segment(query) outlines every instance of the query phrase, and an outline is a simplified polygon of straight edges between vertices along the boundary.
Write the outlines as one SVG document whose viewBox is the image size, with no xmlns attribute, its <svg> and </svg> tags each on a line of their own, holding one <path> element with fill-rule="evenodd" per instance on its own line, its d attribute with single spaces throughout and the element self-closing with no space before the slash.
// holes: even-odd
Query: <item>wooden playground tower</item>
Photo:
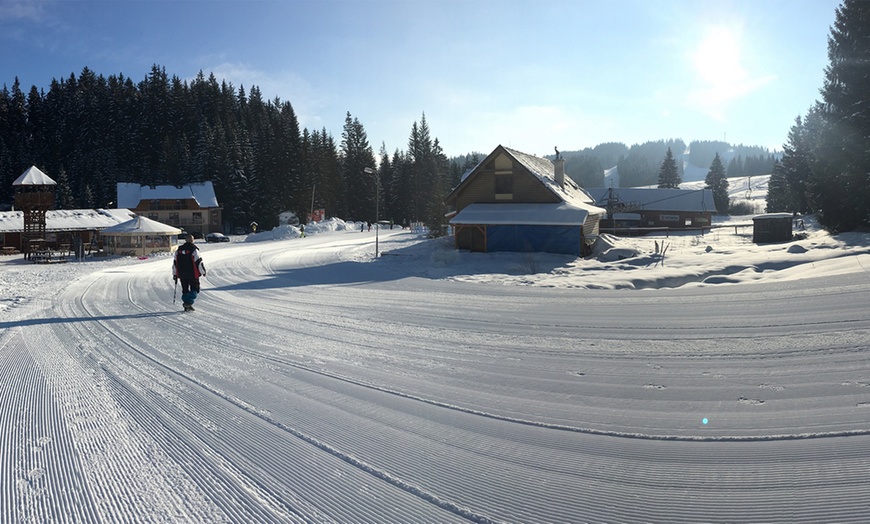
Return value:
<svg viewBox="0 0 870 524">
<path fill-rule="evenodd" d="M 13 184 L 16 193 L 14 203 L 15 207 L 23 212 L 23 228 L 20 247 L 26 258 L 29 258 L 32 252 L 42 248 L 45 243 L 46 235 L 46 212 L 54 207 L 56 182 L 33 165 L 23 173 Z"/>
</svg>

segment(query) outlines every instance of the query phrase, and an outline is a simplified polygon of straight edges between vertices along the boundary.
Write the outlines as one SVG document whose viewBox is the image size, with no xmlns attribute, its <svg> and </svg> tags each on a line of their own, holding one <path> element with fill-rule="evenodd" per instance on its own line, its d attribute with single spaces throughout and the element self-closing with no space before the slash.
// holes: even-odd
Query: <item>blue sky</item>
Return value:
<svg viewBox="0 0 870 524">
<path fill-rule="evenodd" d="M 487 153 L 499 144 L 537 155 L 592 147 L 602 142 L 640 143 L 657 139 L 715 140 L 780 149 L 792 124 L 818 99 L 827 60 L 827 39 L 839 0 L 432 0 L 136 1 L 0 0 L 0 82 L 10 87 L 17 75 L 25 91 L 33 85 L 46 90 L 52 79 L 80 73 L 84 66 L 104 76 L 121 73 L 139 82 L 155 63 L 166 68 L 168 74 L 191 80 L 200 69 L 241 87 L 259 86 L 265 97 L 291 101 L 303 128 L 326 129 L 339 141 L 347 110 L 363 124 L 376 153 L 383 142 L 389 152 L 406 149 L 411 127 L 425 113 L 430 129 L 449 156 L 475 151 Z"/>
</svg>

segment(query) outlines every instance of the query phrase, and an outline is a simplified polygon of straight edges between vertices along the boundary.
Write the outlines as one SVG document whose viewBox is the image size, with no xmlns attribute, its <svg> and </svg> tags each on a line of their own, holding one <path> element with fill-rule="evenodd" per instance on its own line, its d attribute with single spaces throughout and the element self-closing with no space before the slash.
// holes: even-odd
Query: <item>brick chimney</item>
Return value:
<svg viewBox="0 0 870 524">
<path fill-rule="evenodd" d="M 564 188 L 565 164 L 565 159 L 558 155 L 554 162 L 554 177 L 555 181 L 560 187 Z"/>
</svg>

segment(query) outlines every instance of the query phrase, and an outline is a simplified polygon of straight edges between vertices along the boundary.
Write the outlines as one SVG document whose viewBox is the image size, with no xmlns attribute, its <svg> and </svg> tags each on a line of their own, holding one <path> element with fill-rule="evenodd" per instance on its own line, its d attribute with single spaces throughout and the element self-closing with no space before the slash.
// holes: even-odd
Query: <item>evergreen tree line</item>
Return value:
<svg viewBox="0 0 870 524">
<path fill-rule="evenodd" d="M 768 154 L 759 154 L 745 157 L 741 155 L 734 157 L 729 161 L 725 172 L 728 178 L 734 178 L 772 174 L 775 166 L 778 161 L 776 155 Z M 720 162 L 724 163 L 720 156 Z M 719 156 L 717 152 L 716 156 Z"/>
<path fill-rule="evenodd" d="M 682 180 L 684 162 L 703 168 L 711 166 L 715 157 L 719 156 L 724 165 L 727 159 L 727 177 L 752 176 L 771 173 L 778 157 L 760 146 L 731 145 L 721 141 L 693 141 L 687 146 L 680 138 L 647 142 L 629 147 L 622 143 L 606 143 L 579 151 L 568 151 L 561 154 L 566 160 L 565 172 L 583 187 L 604 187 L 604 170 L 617 166 L 621 188 L 658 185 L 662 160 L 670 149 L 677 171 L 676 175 Z"/>
<path fill-rule="evenodd" d="M 870 73 L 870 1 L 845 0 L 838 8 L 828 41 L 829 64 L 826 68 L 821 101 L 816 101 L 804 118 L 797 117 L 789 132 L 782 159 L 776 166 L 769 182 L 767 212 L 816 213 L 821 224 L 832 233 L 870 227 L 870 91 L 868 84 Z"/>
<path fill-rule="evenodd" d="M 256 222 L 263 228 L 275 227 L 280 212 L 289 210 L 304 218 L 312 208 L 325 208 L 328 215 L 374 222 L 375 216 L 398 223 L 429 220 L 436 216 L 445 190 L 449 189 L 451 170 L 436 139 L 432 139 L 424 117 L 413 124 L 407 153 L 396 150 L 390 159 L 383 148 L 376 178 L 364 172 L 364 167 L 377 167 L 363 125 L 348 113 L 339 145 L 327 130 L 301 130 L 291 103 L 279 99 L 265 100 L 256 85 L 248 91 L 200 72 L 191 82 L 168 76 L 164 68 L 154 65 L 148 75 L 138 83 L 123 75 L 105 77 L 85 68 L 79 75 L 52 81 L 47 92 L 33 87 L 25 94 L 16 78 L 11 90 L 5 84 L 0 92 L 0 204 L 13 202 L 12 182 L 33 164 L 56 180 L 58 209 L 113 207 L 118 181 L 150 185 L 177 185 L 212 180 L 228 228 Z M 434 223 L 434 232 L 444 227 Z"/>
</svg>

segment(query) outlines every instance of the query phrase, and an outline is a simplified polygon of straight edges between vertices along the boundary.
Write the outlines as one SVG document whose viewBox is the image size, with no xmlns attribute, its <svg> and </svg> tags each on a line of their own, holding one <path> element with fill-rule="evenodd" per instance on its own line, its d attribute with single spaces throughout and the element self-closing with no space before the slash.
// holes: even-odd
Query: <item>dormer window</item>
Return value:
<svg viewBox="0 0 870 524">
<path fill-rule="evenodd" d="M 513 191 L 513 174 L 509 172 L 507 173 L 495 173 L 495 195 L 496 199 L 512 199 Z"/>
</svg>

